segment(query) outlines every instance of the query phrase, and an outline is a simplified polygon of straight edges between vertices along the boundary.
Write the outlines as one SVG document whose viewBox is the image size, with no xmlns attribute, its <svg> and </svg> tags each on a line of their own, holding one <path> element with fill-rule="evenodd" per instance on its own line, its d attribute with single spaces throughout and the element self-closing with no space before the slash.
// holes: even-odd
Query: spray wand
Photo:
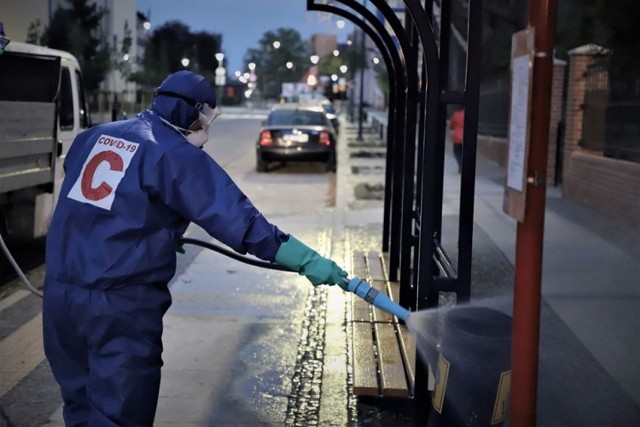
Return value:
<svg viewBox="0 0 640 427">
<path fill-rule="evenodd" d="M 386 295 L 380 292 L 358 277 L 350 279 L 344 278 L 345 283 L 338 285 L 344 290 L 355 294 L 366 301 L 368 303 L 382 310 L 395 316 L 402 321 L 406 322 L 410 312 L 405 308 L 394 302 Z"/>
</svg>

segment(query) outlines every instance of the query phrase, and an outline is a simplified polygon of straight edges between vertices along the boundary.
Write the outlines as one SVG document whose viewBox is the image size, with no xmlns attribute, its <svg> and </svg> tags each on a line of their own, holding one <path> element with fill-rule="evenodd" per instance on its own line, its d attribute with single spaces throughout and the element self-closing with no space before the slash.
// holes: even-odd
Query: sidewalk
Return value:
<svg viewBox="0 0 640 427">
<path fill-rule="evenodd" d="M 538 396 L 538 426 L 597 426 L 640 425 L 640 271 L 640 227 L 620 222 L 562 197 L 560 188 L 548 188 L 545 230 Z M 472 292 L 472 301 L 487 297 L 501 296 L 511 301 L 513 292 L 516 221 L 502 212 L 504 172 L 493 163 L 479 157 L 477 161 Z M 383 170 L 377 175 L 355 175 L 350 172 L 356 161 L 348 155 L 354 149 L 342 144 L 339 158 L 338 187 L 345 200 L 336 203 L 336 217 L 340 218 L 346 246 L 371 246 L 372 250 L 379 251 L 382 228 L 382 203 L 357 201 L 350 189 L 360 181 L 384 181 Z M 459 177 L 450 145 L 446 150 L 443 216 L 443 232 L 445 247 L 455 248 L 459 199 Z M 369 121 L 386 122 L 386 113 L 369 112 Z M 376 159 L 368 159 L 369 166 L 377 166 Z M 379 135 L 379 128 L 375 126 L 373 135 Z M 347 241 L 356 236 L 361 242 Z"/>
</svg>

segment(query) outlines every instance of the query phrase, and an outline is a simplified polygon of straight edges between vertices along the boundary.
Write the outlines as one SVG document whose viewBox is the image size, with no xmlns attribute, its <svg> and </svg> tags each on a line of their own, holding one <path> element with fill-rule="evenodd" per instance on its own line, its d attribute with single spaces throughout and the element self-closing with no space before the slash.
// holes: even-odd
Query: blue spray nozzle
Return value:
<svg viewBox="0 0 640 427">
<path fill-rule="evenodd" d="M 403 321 L 406 322 L 410 312 L 406 309 L 393 301 L 385 294 L 381 293 L 366 282 L 357 277 L 350 279 L 344 278 L 344 283 L 338 285 L 344 290 L 353 293 L 376 307 L 397 317 Z"/>
</svg>

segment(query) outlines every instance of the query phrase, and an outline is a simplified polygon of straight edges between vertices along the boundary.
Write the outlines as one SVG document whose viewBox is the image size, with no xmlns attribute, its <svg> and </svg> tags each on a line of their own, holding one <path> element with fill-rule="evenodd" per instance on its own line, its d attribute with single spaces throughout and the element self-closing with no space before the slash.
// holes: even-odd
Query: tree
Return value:
<svg viewBox="0 0 640 427">
<path fill-rule="evenodd" d="M 215 57 L 215 53 L 221 52 L 222 38 L 220 34 L 205 32 L 192 33 L 184 23 L 177 21 L 171 21 L 156 29 L 148 40 L 143 61 L 143 71 L 132 75 L 133 80 L 148 88 L 157 87 L 168 74 L 185 68 L 181 62 L 183 58 L 189 59 L 189 69 L 202 75 L 210 81 L 214 81 L 214 71 L 217 66 L 217 61 Z"/>
<path fill-rule="evenodd" d="M 252 48 L 247 51 L 244 57 L 245 68 L 248 69 L 248 63 L 256 63 L 255 72 L 257 76 L 257 88 L 264 98 L 278 98 L 281 92 L 282 82 L 298 82 L 311 66 L 303 41 L 299 32 L 290 28 L 280 28 L 276 30 L 264 33 L 257 48 Z M 274 46 L 274 42 L 279 42 L 278 48 Z M 292 66 L 287 68 L 289 61 Z"/>
<path fill-rule="evenodd" d="M 612 53 L 611 60 L 611 71 L 618 75 L 640 76 L 640 27 L 637 23 L 637 18 L 640 14 L 640 3 L 635 0 L 564 0 L 559 3 L 557 41 L 559 56 L 565 56 L 567 51 L 578 46 L 593 43 L 609 49 Z"/>
<path fill-rule="evenodd" d="M 128 20 L 125 20 L 123 33 L 124 35 L 120 48 L 118 50 L 118 41 L 116 36 L 114 36 L 114 43 L 112 47 L 112 68 L 118 70 L 126 80 L 130 80 L 133 70 L 132 65 L 133 61 L 130 54 L 133 41 L 131 29 L 129 27 Z"/>
<path fill-rule="evenodd" d="M 90 91 L 96 89 L 110 68 L 111 52 L 102 32 L 100 26 L 105 10 L 88 0 L 67 0 L 70 8 L 60 7 L 55 11 L 49 27 L 46 32 L 46 40 L 49 47 L 67 51 L 73 54 L 78 60 L 83 71 L 85 87 Z"/>
<path fill-rule="evenodd" d="M 29 43 L 44 46 L 46 45 L 46 27 L 44 27 L 38 18 L 35 22 L 30 23 L 27 34 L 26 43 Z"/>
</svg>

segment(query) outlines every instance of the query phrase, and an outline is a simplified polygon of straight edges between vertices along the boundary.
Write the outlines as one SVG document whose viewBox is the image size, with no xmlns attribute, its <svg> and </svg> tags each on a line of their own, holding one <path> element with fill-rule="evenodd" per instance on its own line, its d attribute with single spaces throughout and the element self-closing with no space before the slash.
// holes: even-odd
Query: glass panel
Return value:
<svg viewBox="0 0 640 427">
<path fill-rule="evenodd" d="M 69 129 L 73 128 L 74 120 L 73 101 L 71 81 L 71 78 L 69 69 L 65 67 L 62 71 L 59 101 L 59 121 L 61 129 Z"/>
</svg>

